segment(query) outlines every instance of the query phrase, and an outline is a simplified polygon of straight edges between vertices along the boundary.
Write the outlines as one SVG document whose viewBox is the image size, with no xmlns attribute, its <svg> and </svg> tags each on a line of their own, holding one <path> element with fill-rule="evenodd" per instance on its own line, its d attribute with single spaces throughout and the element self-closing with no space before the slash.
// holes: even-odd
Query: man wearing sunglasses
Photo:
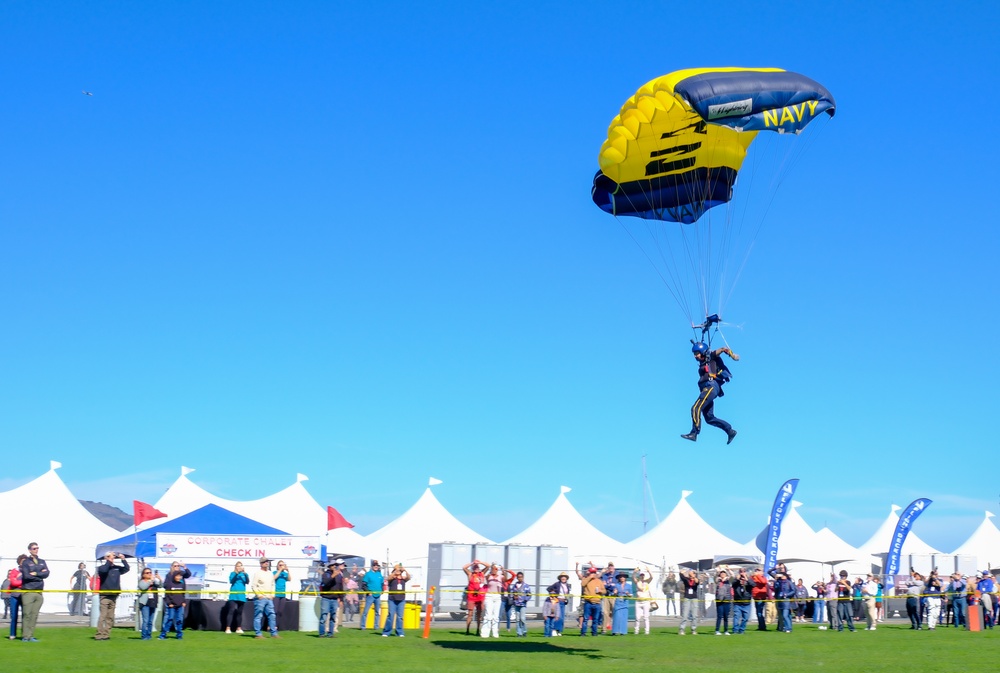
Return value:
<svg viewBox="0 0 1000 673">
<path fill-rule="evenodd" d="M 38 615 L 43 601 L 44 580 L 49 576 L 49 570 L 45 561 L 39 557 L 39 545 L 33 542 L 28 545 L 29 556 L 23 561 L 20 569 L 23 577 L 21 601 L 22 611 L 22 642 L 39 642 L 34 636 Z"/>
</svg>

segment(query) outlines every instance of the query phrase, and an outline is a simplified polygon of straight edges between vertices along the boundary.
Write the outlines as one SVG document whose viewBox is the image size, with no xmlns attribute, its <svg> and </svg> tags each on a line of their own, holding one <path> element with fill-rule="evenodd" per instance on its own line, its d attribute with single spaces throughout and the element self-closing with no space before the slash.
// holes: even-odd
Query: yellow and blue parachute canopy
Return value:
<svg viewBox="0 0 1000 673">
<path fill-rule="evenodd" d="M 775 68 L 729 68 L 687 69 L 664 75 L 646 84 L 627 100 L 610 125 L 599 155 L 599 170 L 594 179 L 592 197 L 596 204 L 608 213 L 687 223 L 693 223 L 710 208 L 731 200 L 732 188 L 749 147 L 759 131 L 798 133 L 821 114 L 834 115 L 836 103 L 829 91 L 809 77 Z"/>
</svg>

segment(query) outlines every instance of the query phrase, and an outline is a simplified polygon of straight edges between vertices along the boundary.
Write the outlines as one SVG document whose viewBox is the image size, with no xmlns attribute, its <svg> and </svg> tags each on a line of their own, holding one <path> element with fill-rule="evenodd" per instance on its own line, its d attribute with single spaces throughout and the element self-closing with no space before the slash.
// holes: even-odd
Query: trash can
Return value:
<svg viewBox="0 0 1000 673">
<path fill-rule="evenodd" d="M 299 610 L 298 629 L 301 632 L 318 632 L 319 622 L 320 601 L 316 595 L 304 594 L 299 594 L 297 602 Z"/>
<path fill-rule="evenodd" d="M 403 623 L 404 629 L 419 629 L 421 625 L 421 617 L 422 607 L 420 603 L 414 602 L 415 603 L 407 602 L 404 608 Z"/>
</svg>

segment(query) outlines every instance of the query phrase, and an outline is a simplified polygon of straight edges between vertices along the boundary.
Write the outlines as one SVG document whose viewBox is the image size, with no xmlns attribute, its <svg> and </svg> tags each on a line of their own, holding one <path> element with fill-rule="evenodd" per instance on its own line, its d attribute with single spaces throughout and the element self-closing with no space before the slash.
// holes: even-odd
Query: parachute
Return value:
<svg viewBox="0 0 1000 673">
<path fill-rule="evenodd" d="M 743 265 L 732 263 L 738 254 L 735 235 L 745 229 L 751 233 L 746 255 L 760 226 L 743 227 L 730 204 L 734 196 L 734 188 L 752 144 L 759 135 L 798 135 L 817 118 L 834 116 L 836 105 L 829 91 L 809 77 L 775 68 L 744 68 L 729 67 L 679 70 L 648 82 L 624 103 L 619 114 L 613 119 L 599 154 L 599 169 L 593 181 L 592 200 L 608 214 L 644 219 L 649 244 L 642 243 L 638 230 L 619 219 L 652 262 L 689 319 L 721 312 L 727 281 L 734 285 Z M 702 222 L 716 208 L 726 205 L 722 225 Z M 672 222 L 681 228 L 680 235 L 666 232 Z"/>
</svg>

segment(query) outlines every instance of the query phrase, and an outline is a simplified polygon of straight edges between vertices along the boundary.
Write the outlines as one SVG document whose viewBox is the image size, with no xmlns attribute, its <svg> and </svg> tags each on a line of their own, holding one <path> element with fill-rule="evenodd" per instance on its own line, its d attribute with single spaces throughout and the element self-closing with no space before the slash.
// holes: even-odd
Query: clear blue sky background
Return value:
<svg viewBox="0 0 1000 673">
<path fill-rule="evenodd" d="M 600 3 L 197 3 L 4 3 L 0 9 L 3 132 L 0 155 L 0 406 L 1 488 L 17 486 L 62 460 L 61 476 L 79 496 L 129 508 L 133 498 L 154 502 L 187 464 L 200 485 L 233 499 L 259 498 L 309 474 L 308 488 L 321 504 L 334 504 L 366 534 L 409 508 L 433 475 L 442 504 L 484 535 L 504 539 L 535 520 L 567 484 L 576 507 L 610 535 L 628 541 L 643 531 L 641 457 L 661 516 L 690 488 L 694 507 L 722 532 L 743 542 L 758 533 L 779 484 L 797 476 L 804 519 L 859 545 L 896 504 L 924 496 L 935 500 L 916 528 L 927 541 L 950 552 L 998 501 L 994 335 L 997 330 L 996 132 L 990 119 L 999 105 L 995 47 L 998 12 L 991 3 Z M 741 328 L 726 335 L 743 360 L 718 412 L 741 432 L 731 447 L 710 427 L 696 446 L 682 440 L 695 390 L 687 321 L 621 227 L 591 203 L 589 191 L 606 125 L 637 86 L 671 70 L 704 65 L 778 66 L 810 75 L 835 93 L 839 110 L 783 184 L 728 310 Z"/>
</svg>

